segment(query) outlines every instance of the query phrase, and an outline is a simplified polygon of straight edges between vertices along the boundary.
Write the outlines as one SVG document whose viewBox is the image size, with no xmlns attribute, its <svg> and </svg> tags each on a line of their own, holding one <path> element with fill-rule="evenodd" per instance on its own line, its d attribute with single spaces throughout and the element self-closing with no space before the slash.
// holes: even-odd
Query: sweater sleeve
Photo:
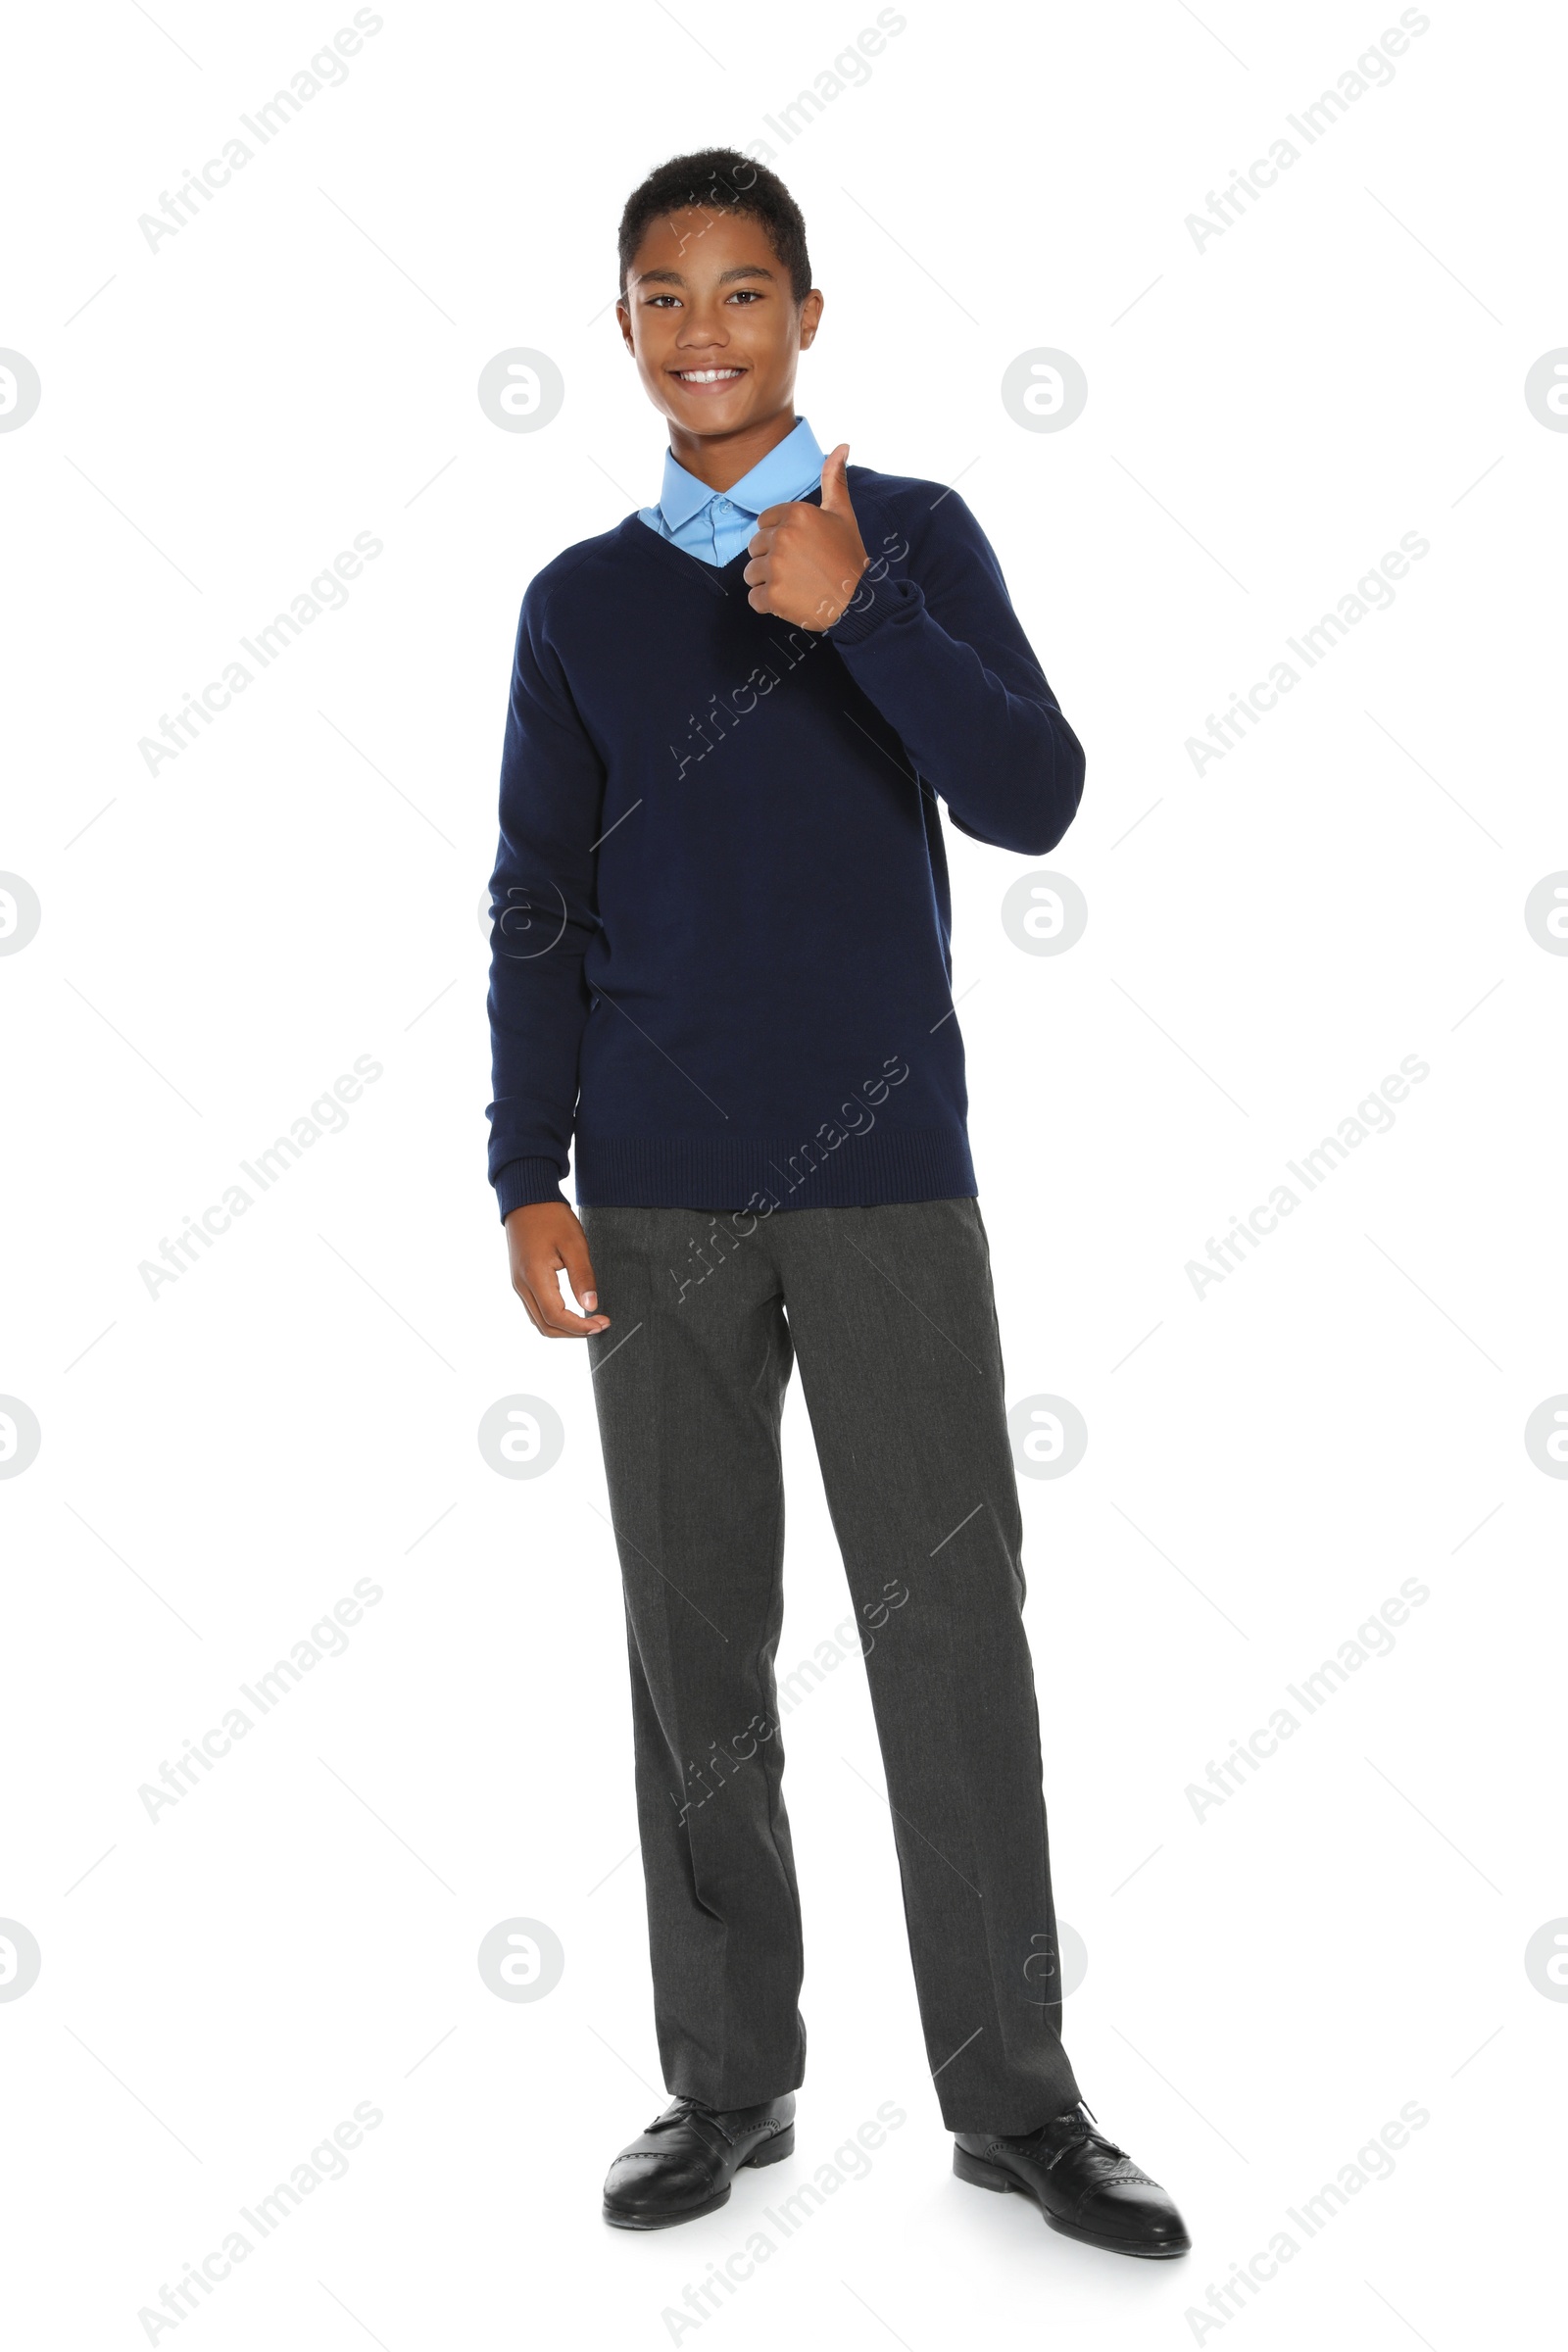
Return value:
<svg viewBox="0 0 1568 2352">
<path fill-rule="evenodd" d="M 488 1002 L 494 1099 L 490 1103 L 489 1172 L 503 1219 L 519 1204 L 565 1200 L 559 1187 L 566 1173 L 577 1098 L 579 1050 L 591 1000 L 583 969 L 584 953 L 597 927 L 595 855 L 606 780 L 603 764 L 575 708 L 559 659 L 549 643 L 543 596 L 537 581 L 524 599 L 515 646 L 500 780 L 500 842 L 491 883 L 492 950 Z"/>
<path fill-rule="evenodd" d="M 1071 822 L 1081 799 L 1085 764 L 1082 747 L 1061 713 L 1014 612 L 996 556 L 973 514 L 956 493 L 948 492 L 915 557 L 921 575 L 889 577 L 875 558 L 847 609 L 827 632 L 854 680 L 898 733 L 915 768 L 948 804 L 951 820 L 962 831 L 991 845 L 1035 857 L 1054 850 Z"/>
</svg>

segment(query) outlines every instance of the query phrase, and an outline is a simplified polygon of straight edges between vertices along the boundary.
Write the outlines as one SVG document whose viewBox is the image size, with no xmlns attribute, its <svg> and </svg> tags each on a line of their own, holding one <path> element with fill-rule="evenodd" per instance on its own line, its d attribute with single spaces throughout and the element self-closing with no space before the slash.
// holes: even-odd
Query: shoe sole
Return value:
<svg viewBox="0 0 1568 2352">
<path fill-rule="evenodd" d="M 699 2219 L 719 2209 L 729 2201 L 732 2186 L 727 2184 L 703 2204 L 671 2213 L 637 2216 L 614 2211 L 608 2203 L 603 2207 L 603 2219 L 612 2227 L 644 2230 L 668 2228 Z M 760 2169 L 788 2158 L 794 2153 L 795 2128 L 792 2123 L 785 2131 L 766 2142 L 736 2169 Z"/>
<path fill-rule="evenodd" d="M 1004 2169 L 984 2162 L 956 2145 L 954 2152 L 955 2176 L 970 2184 L 998 2192 L 1020 2194 L 1036 2205 L 1050 2229 L 1076 2241 L 1103 2250 L 1146 2259 L 1168 2259 L 1190 2252 L 1189 2238 L 1161 2243 L 1144 2244 L 1091 2230 L 1055 2217 Z"/>
</svg>

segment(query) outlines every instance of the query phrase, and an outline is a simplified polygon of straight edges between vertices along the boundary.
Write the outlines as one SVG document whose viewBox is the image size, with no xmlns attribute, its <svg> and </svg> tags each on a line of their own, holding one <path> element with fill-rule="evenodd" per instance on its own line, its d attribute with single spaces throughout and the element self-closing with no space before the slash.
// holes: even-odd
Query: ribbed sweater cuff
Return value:
<svg viewBox="0 0 1568 2352">
<path fill-rule="evenodd" d="M 828 640 L 842 647 L 858 644 L 877 630 L 894 614 L 923 605 L 923 595 L 917 584 L 906 578 L 890 581 L 885 575 L 874 581 L 868 569 L 841 616 L 826 632 Z"/>
<path fill-rule="evenodd" d="M 561 1190 L 560 1173 L 554 1160 L 540 1157 L 514 1160 L 503 1167 L 494 1183 L 502 1221 L 517 1206 L 555 1200 L 568 1206 Z"/>
</svg>

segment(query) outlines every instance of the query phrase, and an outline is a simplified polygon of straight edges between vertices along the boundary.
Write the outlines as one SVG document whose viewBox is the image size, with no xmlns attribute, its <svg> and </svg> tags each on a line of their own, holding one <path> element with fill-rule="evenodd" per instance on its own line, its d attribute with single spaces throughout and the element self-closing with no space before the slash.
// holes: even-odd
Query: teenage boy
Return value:
<svg viewBox="0 0 1568 2352">
<path fill-rule="evenodd" d="M 612 2164 L 603 2213 L 615 2226 L 655 2230 L 722 2206 L 736 2171 L 788 2157 L 804 2062 L 802 1926 L 786 1810 L 773 1663 L 782 1621 L 781 1404 L 796 1355 L 867 1662 L 928 2056 L 961 2180 L 1033 2197 L 1057 2230 L 1128 2255 L 1176 2256 L 1190 2243 L 1170 2199 L 1094 2126 L 1064 2051 L 1036 1699 L 1024 1624 L 1021 1533 L 989 1257 L 967 1139 L 963 1052 L 951 993 L 950 894 L 939 804 L 966 836 L 1034 858 L 1056 846 L 1079 806 L 1084 759 L 1013 612 L 993 550 L 956 494 L 826 457 L 792 405 L 797 363 L 820 324 L 800 212 L 775 175 L 729 149 L 671 160 L 630 196 L 619 228 L 621 334 L 670 439 L 659 503 L 564 552 L 533 578 L 520 612 L 504 751 L 489 1008 L 495 1056 L 490 1159 L 516 1290 L 539 1332 L 587 1340 L 626 1603 L 640 1827 L 660 2053 L 673 2104 Z M 560 1190 L 574 1138 L 577 1220 Z"/>
</svg>

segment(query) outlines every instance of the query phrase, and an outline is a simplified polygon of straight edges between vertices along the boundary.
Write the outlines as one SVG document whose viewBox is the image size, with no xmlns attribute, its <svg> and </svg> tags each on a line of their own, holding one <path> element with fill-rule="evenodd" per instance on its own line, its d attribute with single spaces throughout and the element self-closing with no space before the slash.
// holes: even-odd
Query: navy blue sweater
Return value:
<svg viewBox="0 0 1568 2352">
<path fill-rule="evenodd" d="M 501 843 L 492 881 L 490 1174 L 503 1217 L 521 1203 L 559 1200 L 574 1138 L 576 1201 L 749 1211 L 974 1196 L 963 1050 L 951 994 L 950 893 L 938 797 L 961 832 L 1027 858 L 1050 853 L 1073 818 L 1082 791 L 1084 758 L 1014 614 L 994 552 L 961 498 L 938 485 L 851 466 L 848 484 L 871 565 L 847 612 L 825 633 L 797 628 L 749 607 L 742 555 L 720 569 L 663 541 L 635 515 L 556 558 L 528 586 L 517 633 L 500 790 Z"/>
</svg>

